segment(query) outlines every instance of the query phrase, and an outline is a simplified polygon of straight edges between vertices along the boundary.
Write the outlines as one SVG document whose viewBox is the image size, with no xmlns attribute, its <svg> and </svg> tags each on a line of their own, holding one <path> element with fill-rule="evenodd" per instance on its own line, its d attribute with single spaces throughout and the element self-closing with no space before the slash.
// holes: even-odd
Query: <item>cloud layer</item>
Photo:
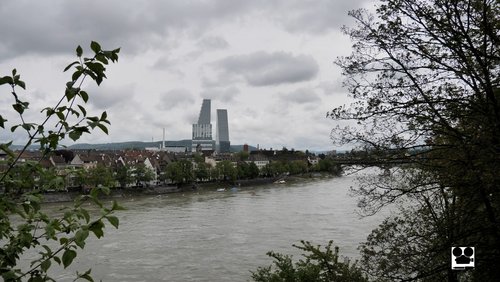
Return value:
<svg viewBox="0 0 500 282">
<path fill-rule="evenodd" d="M 88 53 L 90 40 L 99 41 L 104 48 L 122 48 L 119 63 L 108 67 L 107 79 L 99 88 L 88 82 L 84 86 L 91 96 L 88 106 L 90 112 L 107 111 L 112 123 L 109 136 L 99 133 L 82 138 L 82 142 L 105 142 L 159 139 L 165 126 L 168 139 L 188 139 L 191 135 L 191 124 L 195 122 L 204 98 L 212 98 L 213 120 L 216 108 L 228 108 L 231 140 L 233 144 L 247 143 L 264 147 L 286 147 L 317 149 L 331 149 L 330 130 L 336 124 L 324 118 L 327 110 L 348 101 L 345 90 L 340 87 L 340 71 L 331 63 L 338 55 L 346 55 L 349 50 L 349 40 L 340 33 L 340 26 L 350 23 L 347 10 L 370 6 L 371 1 L 318 0 L 314 1 L 292 0 L 223 0 L 201 1 L 152 0 L 120 1 L 76 0 L 72 1 L 56 0 L 47 3 L 39 1 L 17 0 L 0 3 L 0 24 L 3 28 L 0 44 L 0 75 L 7 75 L 12 68 L 18 68 L 29 89 L 18 93 L 31 101 L 29 116 L 35 121 L 43 116 L 41 109 L 54 103 L 64 93 L 64 85 L 71 75 L 60 71 L 74 59 L 76 45 L 81 45 Z M 0 113 L 12 122 L 18 117 L 10 112 L 12 102 L 9 97 L 9 89 L 0 86 Z M 3 130 L 0 135 L 0 142 L 14 139 L 16 143 L 22 142 L 23 137 Z"/>
</svg>

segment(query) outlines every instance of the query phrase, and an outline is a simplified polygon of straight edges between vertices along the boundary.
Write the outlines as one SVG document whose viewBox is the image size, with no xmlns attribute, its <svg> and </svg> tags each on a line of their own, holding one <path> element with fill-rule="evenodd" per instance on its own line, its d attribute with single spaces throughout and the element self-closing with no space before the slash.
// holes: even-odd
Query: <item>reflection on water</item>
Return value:
<svg viewBox="0 0 500 282">
<path fill-rule="evenodd" d="M 191 193 L 123 199 L 120 203 L 129 209 L 117 214 L 120 219 L 120 228 L 116 231 L 109 225 L 102 240 L 98 240 L 91 236 L 84 250 L 80 252 L 69 270 L 54 269 L 56 280 L 73 281 L 75 270 L 83 271 L 91 267 L 94 278 L 106 281 L 247 281 L 251 278 L 249 270 L 255 270 L 259 266 L 268 265 L 272 261 L 265 255 L 268 250 L 298 254 L 290 245 L 304 239 L 324 246 L 330 239 L 340 246 L 342 255 L 358 257 L 356 247 L 381 220 L 381 216 L 361 219 L 355 214 L 356 200 L 348 196 L 348 188 L 354 184 L 352 176 L 338 178 L 320 179 L 283 185 L 271 185 L 255 187 L 244 187 L 235 192 L 200 191 Z"/>
</svg>

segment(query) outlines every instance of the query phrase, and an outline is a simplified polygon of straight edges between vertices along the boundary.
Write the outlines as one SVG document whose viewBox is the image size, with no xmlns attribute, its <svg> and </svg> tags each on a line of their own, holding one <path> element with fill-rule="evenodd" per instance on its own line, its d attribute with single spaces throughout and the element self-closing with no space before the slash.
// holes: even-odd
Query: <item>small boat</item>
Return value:
<svg viewBox="0 0 500 282">
<path fill-rule="evenodd" d="M 287 182 L 284 180 L 279 180 L 274 182 L 276 184 L 284 184 Z"/>
<path fill-rule="evenodd" d="M 227 190 L 224 188 L 219 188 L 218 187 L 217 192 L 224 192 Z"/>
</svg>

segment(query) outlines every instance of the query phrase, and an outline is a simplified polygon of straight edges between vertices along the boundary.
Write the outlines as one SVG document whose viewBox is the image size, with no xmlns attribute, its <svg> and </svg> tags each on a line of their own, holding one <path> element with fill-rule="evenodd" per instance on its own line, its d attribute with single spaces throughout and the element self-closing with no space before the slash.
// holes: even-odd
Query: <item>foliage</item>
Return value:
<svg viewBox="0 0 500 282">
<path fill-rule="evenodd" d="M 210 177 L 210 175 L 211 165 L 204 162 L 201 162 L 196 164 L 196 168 L 194 174 L 195 174 L 195 178 L 199 181 L 204 181 L 209 179 Z"/>
<path fill-rule="evenodd" d="M 89 195 L 78 197 L 71 208 L 67 208 L 61 217 L 52 217 L 42 211 L 43 196 L 38 188 L 58 187 L 58 177 L 48 171 L 43 174 L 40 162 L 18 162 L 31 143 L 39 143 L 44 158 L 59 145 L 60 141 L 68 137 L 73 140 L 77 140 L 85 133 L 89 133 L 97 127 L 107 134 L 106 124 L 109 124 L 106 112 L 96 116 L 89 116 L 84 105 L 89 101 L 89 94 L 81 88 L 85 80 L 91 79 L 100 85 L 105 76 L 105 65 L 118 60 L 119 49 L 109 51 L 103 50 L 97 42 L 93 42 L 89 45 L 94 53 L 93 57 L 83 57 L 83 49 L 78 45 L 76 52 L 78 59 L 67 66 L 64 70 L 74 69 L 71 79 L 66 85 L 65 93 L 55 106 L 42 109 L 45 116 L 40 123 L 26 121 L 29 102 L 23 100 L 17 90 L 26 88 L 26 84 L 20 80 L 20 76 L 14 68 L 11 76 L 0 77 L 0 85 L 9 85 L 14 101 L 13 110 L 20 118 L 20 124 L 10 124 L 10 131 L 23 130 L 29 139 L 21 152 L 17 155 L 8 148 L 12 143 L 0 144 L 0 149 L 9 155 L 6 165 L 0 169 L 0 243 L 0 274 L 5 281 L 41 281 L 52 280 L 48 275 L 48 271 L 53 263 L 61 264 L 66 268 L 71 264 L 77 255 L 77 249 L 84 248 L 86 240 L 91 232 L 98 238 L 102 237 L 105 219 L 117 229 L 119 221 L 112 213 L 123 208 L 115 202 L 108 208 L 99 200 L 99 194 L 110 192 L 105 186 L 93 189 Z M 19 262 L 27 249 L 35 249 L 39 257 L 32 261 L 30 267 L 21 269 Z M 100 215 L 91 215 L 84 205 L 87 201 L 95 204 L 101 211 Z M 5 131 L 8 124 L 7 113 L 2 112 L 0 116 L 0 129 Z M 77 273 L 77 278 L 92 280 L 89 270 L 83 273 Z"/>
<path fill-rule="evenodd" d="M 168 164 L 165 170 L 165 174 L 167 178 L 171 179 L 172 183 L 182 184 L 191 182 L 193 179 L 193 170 L 192 168 L 193 166 L 190 160 L 181 160 L 179 161 Z"/>
<path fill-rule="evenodd" d="M 384 0 L 373 15 L 364 10 L 351 11 L 350 15 L 357 21 L 357 27 L 344 29 L 353 42 L 353 54 L 337 61 L 347 79 L 345 84 L 356 101 L 349 107 L 344 106 L 333 109 L 328 115 L 334 119 L 355 121 L 358 125 L 334 128 L 331 135 L 336 143 L 353 143 L 370 151 L 385 152 L 384 162 L 391 165 L 400 164 L 386 176 L 375 180 L 371 177 L 363 179 L 359 189 L 353 192 L 360 196 L 361 209 L 370 215 L 390 203 L 411 203 L 395 218 L 389 219 L 370 235 L 362 250 L 364 266 L 376 279 L 395 280 L 422 280 L 435 281 L 443 279 L 455 281 L 465 274 L 452 271 L 449 266 L 449 251 L 452 246 L 475 246 L 477 251 L 476 270 L 471 274 L 471 279 L 477 281 L 491 281 L 500 276 L 499 270 L 496 266 L 500 264 L 500 175 L 497 170 L 500 165 L 500 87 L 499 70 L 500 52 L 499 48 L 500 4 L 492 0 Z M 412 244 L 403 244 L 409 240 L 420 242 L 419 247 L 412 249 Z"/>
<path fill-rule="evenodd" d="M 331 158 L 329 157 L 323 157 L 325 158 L 319 160 L 318 163 L 314 169 L 318 171 L 327 172 L 337 175 L 340 175 L 342 171 L 341 167 Z"/>
<path fill-rule="evenodd" d="M 111 169 L 101 164 L 99 164 L 94 167 L 89 168 L 88 170 L 83 170 L 83 185 L 86 185 L 88 187 L 96 187 L 100 185 L 108 187 L 115 187 L 115 179 L 113 173 Z"/>
<path fill-rule="evenodd" d="M 132 170 L 128 165 L 124 165 L 116 168 L 115 172 L 115 176 L 114 176 L 117 182 L 119 183 L 120 187 L 126 187 L 130 184 L 134 182 L 134 177 L 132 174 Z"/>
<path fill-rule="evenodd" d="M 218 171 L 218 175 L 225 181 L 235 181 L 239 172 L 237 170 L 230 161 L 225 160 L 218 163 L 217 162 L 216 168 Z"/>
<path fill-rule="evenodd" d="M 145 164 L 140 163 L 142 164 L 137 164 L 135 167 L 134 173 L 135 175 L 135 179 L 137 182 L 138 183 L 142 184 L 147 183 L 150 181 L 154 180 L 154 171 L 144 165 Z"/>
<path fill-rule="evenodd" d="M 251 178 L 257 178 L 259 176 L 260 172 L 260 171 L 257 165 L 253 162 L 252 161 L 249 165 L 248 177 Z"/>
<path fill-rule="evenodd" d="M 276 282 L 285 281 L 289 282 L 310 281 L 329 281 L 333 282 L 337 281 L 354 282 L 368 281 L 361 271 L 358 267 L 356 262 L 352 263 L 347 259 L 343 262 L 339 262 L 339 248 L 336 247 L 332 250 L 333 241 L 330 241 L 323 251 L 319 245 L 315 246 L 306 241 L 301 241 L 301 246 L 293 245 L 305 253 L 304 256 L 305 260 L 301 259 L 294 264 L 290 255 L 285 255 L 271 251 L 266 254 L 274 259 L 273 264 L 267 267 L 259 267 L 256 272 L 252 272 L 252 280 L 262 282 Z"/>
</svg>

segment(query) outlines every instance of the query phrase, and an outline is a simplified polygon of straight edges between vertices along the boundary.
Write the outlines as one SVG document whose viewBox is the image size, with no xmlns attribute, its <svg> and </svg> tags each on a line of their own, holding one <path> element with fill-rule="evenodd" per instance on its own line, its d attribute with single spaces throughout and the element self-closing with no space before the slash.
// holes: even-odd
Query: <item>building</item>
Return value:
<svg viewBox="0 0 500 282">
<path fill-rule="evenodd" d="M 227 110 L 225 109 L 217 109 L 217 113 L 216 134 L 216 151 L 219 153 L 229 153 L 230 151 L 229 129 L 228 128 L 228 119 Z"/>
<path fill-rule="evenodd" d="M 192 125 L 192 148 L 191 148 L 193 152 L 210 151 L 214 151 L 215 147 L 215 143 L 212 137 L 211 111 L 211 99 L 204 99 L 202 105 L 197 123 Z"/>
</svg>

